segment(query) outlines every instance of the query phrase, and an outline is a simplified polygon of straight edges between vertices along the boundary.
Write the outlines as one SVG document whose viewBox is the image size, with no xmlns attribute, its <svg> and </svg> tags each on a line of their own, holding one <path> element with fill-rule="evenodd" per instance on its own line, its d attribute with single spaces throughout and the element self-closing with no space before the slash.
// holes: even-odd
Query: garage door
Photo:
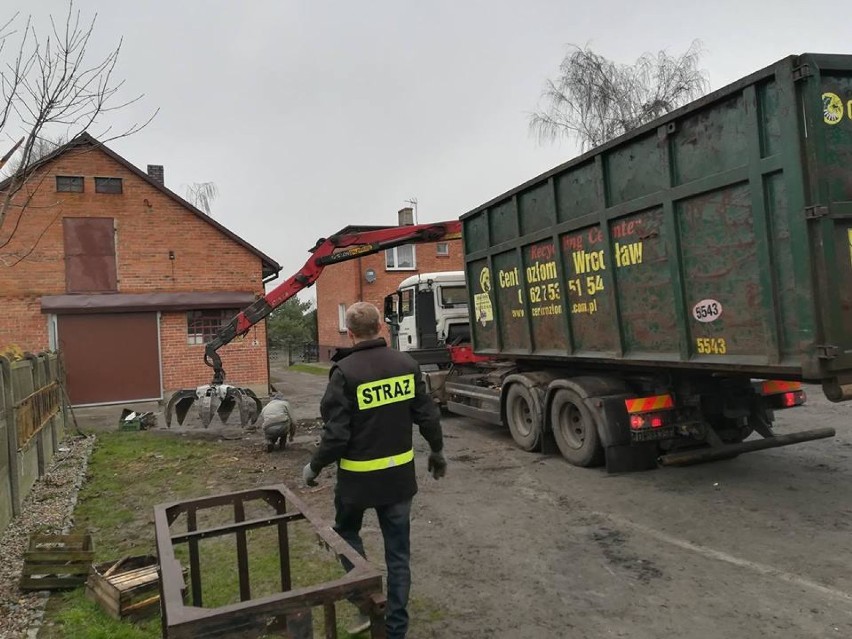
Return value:
<svg viewBox="0 0 852 639">
<path fill-rule="evenodd" d="M 161 391 L 157 313 L 116 313 L 91 315 L 66 315 L 58 317 L 58 343 L 66 366 L 67 388 L 72 404 L 77 405 L 161 398 Z"/>
</svg>

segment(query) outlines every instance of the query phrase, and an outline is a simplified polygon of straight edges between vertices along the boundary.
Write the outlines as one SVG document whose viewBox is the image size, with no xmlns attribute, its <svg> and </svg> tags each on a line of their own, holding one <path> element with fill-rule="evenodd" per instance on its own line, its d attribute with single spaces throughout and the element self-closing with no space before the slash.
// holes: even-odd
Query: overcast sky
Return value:
<svg viewBox="0 0 852 639">
<path fill-rule="evenodd" d="M 852 48 L 847 21 L 836 4 L 734 0 L 693 3 L 682 0 L 584 2 L 537 0 L 519 2 L 446 0 L 277 1 L 149 0 L 142 2 L 76 0 L 85 18 L 98 14 L 91 54 L 94 58 L 125 38 L 116 74 L 126 79 L 126 95 L 145 93 L 143 100 L 89 130 L 96 136 L 109 124 L 115 131 L 159 108 L 157 118 L 140 134 L 111 143 L 113 149 L 144 170 L 147 164 L 165 164 L 166 185 L 182 195 L 188 183 L 213 181 L 219 189 L 212 216 L 282 264 L 285 278 L 302 265 L 315 241 L 348 224 L 396 224 L 396 211 L 415 196 L 421 222 L 451 219 L 577 154 L 574 143 L 541 146 L 528 132 L 528 114 L 535 109 L 544 81 L 555 73 L 569 43 L 591 44 L 598 53 L 628 63 L 647 50 L 684 51 L 696 37 L 704 43 L 703 65 L 714 90 L 789 54 L 806 52 L 848 53 Z M 0 18 L 16 9 L 31 15 L 42 28 L 49 13 L 63 16 L 67 5 L 61 0 L 6 1 Z"/>
</svg>

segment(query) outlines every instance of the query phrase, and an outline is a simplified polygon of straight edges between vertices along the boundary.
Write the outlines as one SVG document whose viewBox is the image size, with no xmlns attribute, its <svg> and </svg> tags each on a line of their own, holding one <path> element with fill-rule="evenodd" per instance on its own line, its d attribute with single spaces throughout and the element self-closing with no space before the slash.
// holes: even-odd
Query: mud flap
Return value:
<svg viewBox="0 0 852 639">
<path fill-rule="evenodd" d="M 623 401 L 633 395 L 618 394 L 606 397 L 589 398 L 586 402 L 588 407 L 594 412 L 598 421 L 601 441 L 605 451 L 606 471 L 610 473 L 638 472 L 656 469 L 659 452 L 657 442 L 632 443 L 628 418 Z"/>
<path fill-rule="evenodd" d="M 608 473 L 621 473 L 653 470 L 657 468 L 658 447 L 656 442 L 646 442 L 648 443 L 612 445 L 605 448 L 606 469 Z"/>
</svg>

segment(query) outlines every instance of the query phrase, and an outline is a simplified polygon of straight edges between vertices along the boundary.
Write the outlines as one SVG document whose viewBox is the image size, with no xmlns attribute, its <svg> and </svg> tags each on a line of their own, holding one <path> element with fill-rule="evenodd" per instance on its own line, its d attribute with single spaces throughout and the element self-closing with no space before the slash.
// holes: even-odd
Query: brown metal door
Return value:
<svg viewBox="0 0 852 639">
<path fill-rule="evenodd" d="M 72 404 L 77 405 L 161 398 L 161 391 L 157 313 L 113 313 L 92 315 L 66 315 L 58 317 L 58 329 L 59 345 L 66 367 L 68 391 Z"/>
<path fill-rule="evenodd" d="M 117 290 L 117 272 L 115 242 L 114 218 L 63 218 L 66 276 L 66 290 L 70 293 L 101 292 L 112 292 Z"/>
</svg>

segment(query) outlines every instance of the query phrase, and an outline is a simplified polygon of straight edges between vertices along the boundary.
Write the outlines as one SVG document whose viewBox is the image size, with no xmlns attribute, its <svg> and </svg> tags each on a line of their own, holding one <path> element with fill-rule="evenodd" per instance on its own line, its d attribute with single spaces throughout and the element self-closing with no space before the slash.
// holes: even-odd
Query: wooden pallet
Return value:
<svg viewBox="0 0 852 639">
<path fill-rule="evenodd" d="M 86 595 L 90 600 L 98 602 L 107 614 L 116 619 L 130 618 L 139 619 L 159 612 L 159 578 L 157 560 L 154 556 L 124 557 L 118 561 L 107 562 L 92 566 L 86 584 Z"/>
<path fill-rule="evenodd" d="M 41 534 L 30 537 L 28 550 L 24 552 L 24 562 L 19 586 L 21 590 L 54 590 L 74 588 L 84 583 L 91 567 L 94 556 L 93 542 L 90 534 L 48 535 Z"/>
</svg>

